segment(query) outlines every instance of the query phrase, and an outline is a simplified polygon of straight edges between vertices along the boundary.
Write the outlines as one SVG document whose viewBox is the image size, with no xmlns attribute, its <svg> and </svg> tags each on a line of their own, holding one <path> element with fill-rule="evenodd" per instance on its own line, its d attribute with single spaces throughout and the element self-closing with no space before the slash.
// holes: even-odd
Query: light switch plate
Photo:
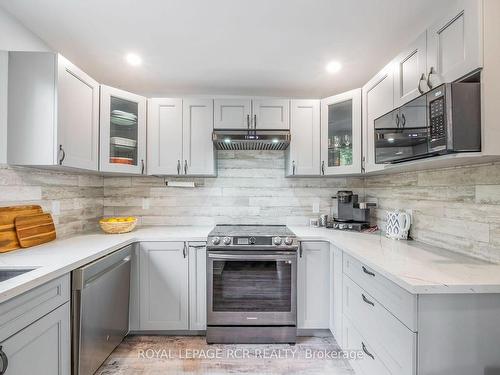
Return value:
<svg viewBox="0 0 500 375">
<path fill-rule="evenodd" d="M 146 210 L 150 208 L 150 202 L 149 198 L 143 198 L 142 201 L 142 209 Z"/>
<path fill-rule="evenodd" d="M 312 212 L 315 213 L 319 213 L 320 211 L 320 205 L 319 201 L 315 201 L 314 203 L 313 201 L 312 208 Z"/>
<path fill-rule="evenodd" d="M 54 215 L 60 215 L 60 201 L 52 201 L 51 206 L 51 214 Z"/>
</svg>

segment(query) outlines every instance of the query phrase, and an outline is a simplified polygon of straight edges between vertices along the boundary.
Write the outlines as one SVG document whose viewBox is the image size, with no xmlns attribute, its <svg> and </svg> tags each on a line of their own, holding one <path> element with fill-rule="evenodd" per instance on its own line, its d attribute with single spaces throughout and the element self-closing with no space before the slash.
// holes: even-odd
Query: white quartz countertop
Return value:
<svg viewBox="0 0 500 375">
<path fill-rule="evenodd" d="M 378 272 L 412 294 L 443 294 L 452 293 L 456 294 L 485 293 L 500 293 L 500 264 L 495 264 L 413 241 L 399 241 L 389 239 L 379 234 L 356 233 L 322 228 L 296 227 L 289 227 L 301 240 L 311 240 L 328 241 L 348 254 L 354 257 L 367 266 Z"/>
<path fill-rule="evenodd" d="M 303 241 L 328 241 L 413 294 L 466 293 L 500 293 L 500 265 L 490 263 L 421 244 L 417 242 L 393 241 L 376 234 L 366 234 L 337 231 L 329 229 L 291 226 L 290 229 Z M 0 303 L 95 260 L 129 244 L 140 241 L 205 241 L 212 227 L 187 226 L 159 226 L 139 229 L 127 234 L 111 235 L 101 233 L 81 235 L 55 241 L 28 249 L 22 249 L 0 255 L 0 268 L 37 268 L 33 271 L 0 283 Z"/>
</svg>

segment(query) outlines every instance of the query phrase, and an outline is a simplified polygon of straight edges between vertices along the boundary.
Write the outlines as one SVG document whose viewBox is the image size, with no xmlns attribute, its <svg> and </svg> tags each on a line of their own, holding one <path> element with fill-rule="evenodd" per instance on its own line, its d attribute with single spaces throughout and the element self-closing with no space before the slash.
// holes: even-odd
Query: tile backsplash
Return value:
<svg viewBox="0 0 500 375">
<path fill-rule="evenodd" d="M 494 261 L 500 263 L 500 163 L 434 170 L 365 177 L 365 193 L 367 198 L 375 198 L 378 202 L 378 208 L 373 212 L 375 221 L 383 228 L 385 217 L 385 210 L 397 208 L 412 210 L 413 222 L 411 234 L 414 239 L 454 251 Z"/>
<path fill-rule="evenodd" d="M 331 197 L 338 189 L 351 189 L 362 193 L 363 178 L 285 178 L 284 169 L 284 151 L 218 151 L 218 178 L 185 179 L 195 182 L 196 188 L 165 187 L 164 179 L 157 177 L 126 177 L 104 178 L 104 215 L 132 215 L 139 216 L 142 225 L 213 225 L 219 223 L 291 224 L 298 225 L 307 225 L 311 217 L 318 217 L 319 213 L 313 213 L 313 206 L 319 206 L 320 213 L 330 214 L 332 203 Z M 181 178 L 167 178 L 167 180 L 184 180 Z"/>
<path fill-rule="evenodd" d="M 97 228 L 97 221 L 103 214 L 103 177 L 97 176 L 72 173 L 67 173 L 29 168 L 0 165 L 0 206 L 35 204 L 41 205 L 44 211 L 52 213 L 58 237 L 62 237 Z"/>
<path fill-rule="evenodd" d="M 0 205 L 29 204 L 41 204 L 45 210 L 53 213 L 59 237 L 97 228 L 97 220 L 104 215 L 132 215 L 140 217 L 140 225 L 213 225 L 219 223 L 308 224 L 309 219 L 323 213 L 330 214 L 336 203 L 330 198 L 338 189 L 352 189 L 361 196 L 378 203 L 378 208 L 373 211 L 373 221 L 384 227 L 385 210 L 397 208 L 411 209 L 413 214 L 412 237 L 420 241 L 484 259 L 500 262 L 500 163 L 364 177 L 320 178 L 284 178 L 284 153 L 277 151 L 218 151 L 218 178 L 167 178 L 167 180 L 194 181 L 196 188 L 167 187 L 161 177 L 106 177 L 0 165 Z M 319 213 L 313 212 L 313 206 L 319 206 Z"/>
</svg>

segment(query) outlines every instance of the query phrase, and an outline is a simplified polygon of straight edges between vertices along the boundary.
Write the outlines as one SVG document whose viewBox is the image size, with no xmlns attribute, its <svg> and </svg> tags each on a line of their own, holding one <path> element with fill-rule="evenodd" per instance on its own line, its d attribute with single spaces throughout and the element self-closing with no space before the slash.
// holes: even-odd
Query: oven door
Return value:
<svg viewBox="0 0 500 375">
<path fill-rule="evenodd" d="M 207 325 L 240 325 L 296 325 L 296 290 L 297 258 L 296 251 L 233 251 L 207 251 Z"/>
</svg>

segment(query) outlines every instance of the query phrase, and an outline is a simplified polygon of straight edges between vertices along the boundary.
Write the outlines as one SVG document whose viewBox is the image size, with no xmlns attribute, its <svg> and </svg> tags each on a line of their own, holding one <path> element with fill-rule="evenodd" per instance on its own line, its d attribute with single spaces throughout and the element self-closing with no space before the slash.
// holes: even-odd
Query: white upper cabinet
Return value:
<svg viewBox="0 0 500 375">
<path fill-rule="evenodd" d="M 251 99 L 214 99 L 214 129 L 249 129 L 251 125 Z"/>
<path fill-rule="evenodd" d="M 361 135 L 362 131 L 361 126 L 361 89 L 356 89 L 341 94 L 326 98 L 321 100 L 321 175 L 350 174 L 361 173 L 361 146 L 362 148 Z"/>
<path fill-rule="evenodd" d="M 457 0 L 447 15 L 442 18 L 427 30 L 427 55 L 428 77 L 431 88 L 443 82 L 452 82 L 481 67 L 483 63 L 482 58 L 482 0 Z"/>
<path fill-rule="evenodd" d="M 147 133 L 148 141 L 148 174 L 159 175 L 178 175 L 182 173 L 183 147 L 182 137 L 183 139 L 182 99 L 168 98 L 153 98 L 148 101 L 148 129 Z"/>
<path fill-rule="evenodd" d="M 114 172 L 130 174 L 146 174 L 146 98 L 121 90 L 107 86 L 101 85 L 101 92 L 100 121 L 100 170 L 106 172 Z"/>
<path fill-rule="evenodd" d="M 252 102 L 252 125 L 253 129 L 279 130 L 288 129 L 290 128 L 289 117 L 289 113 L 290 101 L 287 99 L 254 99 Z"/>
<path fill-rule="evenodd" d="M 428 89 L 426 79 L 426 51 L 427 35 L 425 31 L 419 38 L 397 57 L 394 61 L 394 103 L 395 107 L 400 106 L 424 93 Z"/>
<path fill-rule="evenodd" d="M 251 129 L 278 130 L 289 129 L 289 113 L 290 101 L 287 99 L 275 99 L 269 98 L 257 99 L 244 99 L 229 98 L 225 99 L 214 99 L 214 129 Z"/>
<path fill-rule="evenodd" d="M 183 99 L 183 106 L 183 173 L 189 175 L 216 175 L 214 147 L 212 141 L 213 121 L 213 100 L 209 99 Z"/>
<path fill-rule="evenodd" d="M 214 151 L 212 140 L 213 122 L 213 99 L 187 99 L 155 98 L 148 101 L 148 173 L 158 175 L 198 175 L 211 176 L 216 174 Z"/>
<path fill-rule="evenodd" d="M 291 142 L 287 150 L 287 158 L 286 175 L 289 176 L 297 175 L 301 176 L 310 175 L 320 175 L 320 100 L 291 100 L 291 122 L 290 126 L 291 136 Z"/>
<path fill-rule="evenodd" d="M 385 168 L 383 164 L 375 164 L 375 155 L 374 120 L 394 109 L 394 68 L 392 62 L 374 77 L 362 88 L 363 96 L 363 146 L 364 172 L 371 172 Z"/>
<path fill-rule="evenodd" d="M 46 166 L 58 165 L 94 171 L 98 171 L 99 145 L 99 84 L 84 72 L 60 55 L 43 52 L 10 52 L 9 56 L 8 115 L 8 164 Z"/>
</svg>

